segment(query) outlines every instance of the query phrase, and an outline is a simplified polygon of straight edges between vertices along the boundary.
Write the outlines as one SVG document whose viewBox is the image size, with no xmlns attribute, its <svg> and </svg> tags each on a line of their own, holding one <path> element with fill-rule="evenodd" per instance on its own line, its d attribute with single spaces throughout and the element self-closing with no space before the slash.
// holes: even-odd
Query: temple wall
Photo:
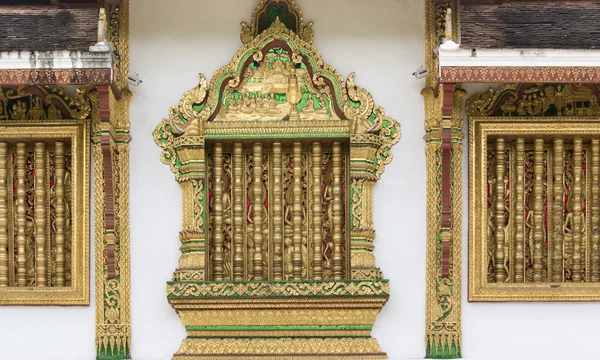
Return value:
<svg viewBox="0 0 600 360">
<path fill-rule="evenodd" d="M 219 67 L 226 64 L 241 45 L 239 38 L 240 21 L 248 22 L 257 1 L 246 0 L 133 0 L 131 7 L 131 72 L 138 72 L 144 84 L 133 90 L 131 113 L 131 252 L 132 349 L 135 360 L 166 360 L 178 349 L 185 332 L 175 312 L 167 302 L 165 289 L 180 256 L 178 234 L 181 228 L 181 193 L 172 173 L 159 159 L 161 150 L 152 140 L 152 132 L 161 119 L 167 116 L 169 107 L 178 104 L 180 95 L 197 84 L 199 71 L 209 79 Z M 419 94 L 424 82 L 410 76 L 424 61 L 424 8 L 421 0 L 297 0 L 306 20 L 315 22 L 315 45 L 327 63 L 338 69 L 344 77 L 356 70 L 356 84 L 372 92 L 375 101 L 402 124 L 402 139 L 393 149 L 395 157 L 375 187 L 376 261 L 391 282 L 392 295 L 377 321 L 373 333 L 391 359 L 422 359 L 425 355 L 425 164 L 422 98 Z M 542 352 L 546 359 L 576 359 L 591 354 L 600 317 L 599 304 L 488 304 L 467 302 L 468 220 L 468 148 L 465 144 L 463 208 L 463 356 L 467 359 L 536 359 Z M 94 360 L 94 275 L 92 270 L 90 307 L 0 307 L 0 359 Z M 483 91 L 486 85 L 464 87 L 471 94 Z"/>
</svg>

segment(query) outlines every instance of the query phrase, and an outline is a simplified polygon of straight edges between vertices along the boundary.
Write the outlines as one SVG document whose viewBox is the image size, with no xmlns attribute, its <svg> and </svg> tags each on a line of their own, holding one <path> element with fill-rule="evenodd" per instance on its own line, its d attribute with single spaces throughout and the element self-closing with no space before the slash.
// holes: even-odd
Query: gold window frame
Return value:
<svg viewBox="0 0 600 360">
<path fill-rule="evenodd" d="M 9 142 L 32 140 L 67 140 L 71 143 L 72 163 L 71 175 L 72 179 L 72 230 L 71 286 L 66 287 L 0 287 L 0 305 L 89 305 L 89 255 L 89 244 L 90 218 L 89 203 L 90 141 L 89 119 L 81 120 L 38 121 L 26 120 L 8 120 L 0 121 L 0 138 Z"/>
<path fill-rule="evenodd" d="M 600 138 L 600 118 L 553 117 L 518 118 L 504 117 L 475 117 L 470 117 L 469 124 L 469 292 L 468 300 L 474 302 L 522 302 L 545 301 L 551 302 L 570 301 L 600 301 L 600 283 L 585 282 L 575 283 L 564 282 L 560 283 L 545 282 L 541 283 L 526 282 L 522 283 L 490 283 L 487 279 L 486 242 L 486 226 L 479 226 L 485 223 L 487 217 L 486 208 L 483 204 L 486 194 L 486 173 L 487 161 L 481 158 L 487 151 L 490 138 L 502 137 L 508 140 L 515 137 L 528 138 L 546 138 L 545 144 L 548 145 L 548 138 L 557 136 L 582 138 L 584 142 L 593 137 Z M 586 250 L 585 259 L 589 257 L 590 245 Z M 586 224 L 590 223 L 592 216 L 587 215 Z M 586 186 L 590 186 L 591 181 L 587 181 Z M 587 177 L 592 178 L 588 172 Z"/>
</svg>

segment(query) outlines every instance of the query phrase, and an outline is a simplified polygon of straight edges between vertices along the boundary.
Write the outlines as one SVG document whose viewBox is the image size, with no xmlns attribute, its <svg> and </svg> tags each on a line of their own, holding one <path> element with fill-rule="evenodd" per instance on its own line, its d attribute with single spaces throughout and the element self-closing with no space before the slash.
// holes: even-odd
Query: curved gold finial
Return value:
<svg viewBox="0 0 600 360">
<path fill-rule="evenodd" d="M 354 81 L 355 72 L 352 72 L 348 77 L 346 84 L 346 88 L 349 99 L 354 103 L 358 103 L 359 107 L 355 107 L 350 104 L 346 104 L 344 111 L 347 117 L 353 121 L 353 133 L 358 134 L 367 133 L 372 124 L 369 120 L 369 116 L 373 113 L 374 101 L 371 94 L 366 90 L 356 85 Z"/>
<path fill-rule="evenodd" d="M 195 109 L 194 111 L 194 106 L 203 103 L 206 97 L 208 88 L 206 79 L 203 74 L 199 74 L 199 78 L 200 78 L 198 86 L 188 91 L 181 97 L 179 106 L 179 110 L 184 117 L 189 120 L 198 116 L 199 114 Z"/>
<path fill-rule="evenodd" d="M 304 25 L 301 11 L 297 6 L 293 0 L 262 0 L 254 11 L 250 25 L 242 22 L 241 38 L 242 44 L 247 44 L 264 31 L 272 26 L 272 24 L 279 19 L 285 27 L 299 36 L 303 40 L 312 45 L 314 38 L 314 33 L 312 29 L 313 22 L 310 22 Z"/>
</svg>

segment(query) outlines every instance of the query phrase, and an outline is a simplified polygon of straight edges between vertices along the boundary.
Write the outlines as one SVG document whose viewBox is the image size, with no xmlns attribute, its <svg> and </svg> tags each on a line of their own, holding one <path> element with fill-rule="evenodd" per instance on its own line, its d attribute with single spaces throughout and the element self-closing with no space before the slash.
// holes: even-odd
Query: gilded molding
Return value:
<svg viewBox="0 0 600 360">
<path fill-rule="evenodd" d="M 578 84 L 583 83 L 596 84 L 600 83 L 600 70 L 596 67 L 562 67 L 558 66 L 546 67 L 533 67 L 529 66 L 509 67 L 503 66 L 495 67 L 473 66 L 458 67 L 450 66 L 444 66 L 440 68 L 441 76 L 441 81 L 447 83 L 552 83 L 565 83 Z"/>
</svg>

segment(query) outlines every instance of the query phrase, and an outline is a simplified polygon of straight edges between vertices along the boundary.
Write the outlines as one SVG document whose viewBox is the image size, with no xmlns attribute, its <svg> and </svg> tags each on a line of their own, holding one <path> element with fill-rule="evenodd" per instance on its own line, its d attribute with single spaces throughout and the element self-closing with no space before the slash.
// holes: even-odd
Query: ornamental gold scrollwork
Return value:
<svg viewBox="0 0 600 360">
<path fill-rule="evenodd" d="M 492 87 L 487 91 L 470 98 L 466 106 L 468 115 L 480 117 L 491 116 L 522 117 L 547 117 L 551 116 L 562 117 L 595 117 L 600 116 L 600 98 L 599 91 L 600 87 L 593 85 L 559 84 L 507 84 L 495 91 Z"/>
</svg>

